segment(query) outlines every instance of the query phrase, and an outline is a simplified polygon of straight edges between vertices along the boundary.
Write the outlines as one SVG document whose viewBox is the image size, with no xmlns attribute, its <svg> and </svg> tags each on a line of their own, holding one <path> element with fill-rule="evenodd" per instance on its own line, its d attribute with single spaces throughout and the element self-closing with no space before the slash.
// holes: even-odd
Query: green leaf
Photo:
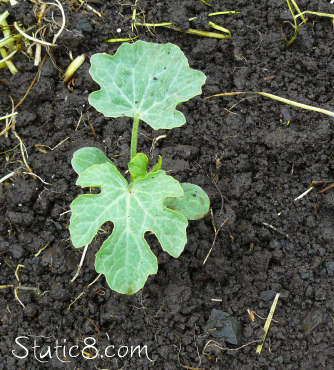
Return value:
<svg viewBox="0 0 334 370">
<path fill-rule="evenodd" d="M 107 117 L 138 117 L 155 129 L 169 129 L 181 126 L 185 123 L 185 117 L 181 112 L 175 109 L 178 103 L 184 102 L 197 95 L 201 94 L 201 86 L 205 83 L 206 77 L 202 72 L 191 69 L 185 56 L 179 47 L 170 43 L 164 44 L 150 43 L 142 41 L 138 41 L 134 43 L 123 43 L 113 56 L 103 53 L 94 54 L 91 58 L 91 67 L 89 72 L 94 80 L 101 86 L 100 90 L 94 92 L 89 95 L 89 103 Z"/>
<path fill-rule="evenodd" d="M 184 191 L 184 196 L 177 198 L 169 198 L 165 200 L 164 205 L 184 215 L 187 219 L 192 220 L 197 220 L 202 218 L 208 213 L 210 205 L 210 201 L 205 191 L 197 185 L 189 183 L 180 183 Z"/>
<path fill-rule="evenodd" d="M 71 164 L 74 169 L 78 175 L 92 165 L 106 163 L 104 162 L 113 163 L 109 159 L 104 153 L 103 151 L 95 147 L 83 147 L 75 152 L 73 156 Z"/>
<path fill-rule="evenodd" d="M 166 198 L 183 196 L 183 191 L 179 182 L 166 174 L 162 170 L 148 174 L 142 178 L 136 180 L 129 185 L 114 165 L 108 161 L 103 163 L 92 165 L 78 175 L 77 185 L 84 187 L 100 187 L 102 191 L 98 194 L 89 194 L 79 195 L 71 204 L 72 213 L 69 227 L 73 245 L 78 248 L 90 243 L 102 225 L 108 221 L 112 221 L 114 226 L 112 234 L 105 241 L 96 255 L 95 266 L 98 273 L 104 274 L 111 289 L 124 294 L 133 294 L 143 287 L 148 276 L 157 272 L 157 260 L 146 241 L 144 237 L 145 232 L 153 232 L 159 241 L 164 251 L 177 258 L 184 249 L 186 238 L 187 219 L 181 214 L 167 208 L 163 203 Z"/>
<path fill-rule="evenodd" d="M 135 180 L 136 178 L 145 176 L 147 173 L 148 158 L 147 157 L 144 153 L 137 153 L 136 155 L 128 164 L 129 171 L 131 175 L 132 180 Z"/>
</svg>

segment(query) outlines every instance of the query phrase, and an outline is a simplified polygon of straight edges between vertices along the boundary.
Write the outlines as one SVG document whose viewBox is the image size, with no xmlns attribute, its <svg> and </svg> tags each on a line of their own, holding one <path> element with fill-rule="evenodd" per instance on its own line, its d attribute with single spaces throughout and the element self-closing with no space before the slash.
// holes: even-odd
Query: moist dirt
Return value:
<svg viewBox="0 0 334 370">
<path fill-rule="evenodd" d="M 150 277 L 142 291 L 130 297 L 111 292 L 102 276 L 95 283 L 94 257 L 99 247 L 112 228 L 112 224 L 105 225 L 89 247 L 81 272 L 75 282 L 71 283 L 83 251 L 74 249 L 69 238 L 70 203 L 82 190 L 75 185 L 77 176 L 71 166 L 72 153 L 82 146 L 95 146 L 103 150 L 124 173 L 127 165 L 131 133 L 131 119 L 107 119 L 88 105 L 88 94 L 98 88 L 89 75 L 89 57 L 96 52 L 114 53 L 120 43 L 105 43 L 106 39 L 132 37 L 131 24 L 134 2 L 87 1 L 102 17 L 77 1 L 62 1 L 66 18 L 66 27 L 51 50 L 53 61 L 42 46 L 42 65 L 35 84 L 17 110 L 15 130 L 24 145 L 27 163 L 38 177 L 31 176 L 23 161 L 19 141 L 13 130 L 0 137 L 0 177 L 16 172 L 0 185 L 0 369 L 225 369 L 334 369 L 333 321 L 334 317 L 334 189 L 320 192 L 334 181 L 334 119 L 328 116 L 295 108 L 256 95 L 204 98 L 216 93 L 239 91 L 263 91 L 334 111 L 333 23 L 328 18 L 312 16 L 300 28 L 296 39 L 288 49 L 285 40 L 293 36 L 291 14 L 285 1 L 210 1 L 212 9 L 199 0 L 173 1 L 138 0 L 136 20 L 157 23 L 170 21 L 183 29 L 193 28 L 216 32 L 206 24 L 209 20 L 231 30 L 232 39 L 220 40 L 189 35 L 169 29 L 137 27 L 138 39 L 160 43 L 173 42 L 183 50 L 191 67 L 203 71 L 207 77 L 203 94 L 179 106 L 188 121 L 183 127 L 155 132 L 142 122 L 137 149 L 150 155 L 151 164 L 162 154 L 164 169 L 181 181 L 188 181 L 203 187 L 210 196 L 212 212 L 203 219 L 189 224 L 187 246 L 179 259 L 174 259 L 162 251 L 153 235 L 146 236 L 159 260 L 159 274 Z M 14 77 L 5 69 L 0 70 L 0 116 L 11 112 L 12 106 L 23 98 L 38 70 L 24 48 L 12 59 L 19 71 Z M 21 1 L 14 9 L 8 3 L 0 5 L 0 12 L 10 10 L 9 24 L 19 20 L 25 29 L 37 24 L 40 8 L 29 1 Z M 237 341 L 233 343 L 213 335 L 215 328 L 208 330 L 208 320 L 214 309 L 223 311 L 232 317 Z M 70 62 L 70 52 L 74 57 L 84 53 L 87 59 L 75 75 L 74 86 L 65 86 L 61 75 Z M 260 356 L 255 351 L 263 335 L 263 327 L 276 293 L 280 293 L 272 323 Z M 302 10 L 334 13 L 334 7 L 329 1 L 297 1 Z M 59 28 L 53 23 L 61 21 L 60 13 L 54 6 L 41 21 L 50 26 L 44 36 L 48 42 Z M 236 10 L 241 14 L 206 17 L 213 11 Z M 301 199 L 293 201 L 308 189 L 312 181 L 322 181 Z M 141 357 L 129 351 L 137 345 L 143 346 Z M 19 285 L 36 290 L 14 289 Z M 5 121 L 1 121 L 0 131 L 5 127 Z"/>
</svg>

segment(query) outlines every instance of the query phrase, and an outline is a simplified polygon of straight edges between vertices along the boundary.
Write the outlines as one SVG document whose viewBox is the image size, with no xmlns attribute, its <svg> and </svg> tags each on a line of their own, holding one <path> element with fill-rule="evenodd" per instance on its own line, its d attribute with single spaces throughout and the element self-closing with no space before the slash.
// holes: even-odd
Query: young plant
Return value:
<svg viewBox="0 0 334 370">
<path fill-rule="evenodd" d="M 97 272 L 104 274 L 111 289 L 124 294 L 133 294 L 143 287 L 149 275 L 157 273 L 158 266 L 157 259 L 144 238 L 146 232 L 153 232 L 160 243 L 163 250 L 176 258 L 181 254 L 187 241 L 186 230 L 189 220 L 195 220 L 204 216 L 209 210 L 209 199 L 206 193 L 198 186 L 188 183 L 180 183 L 161 169 L 161 157 L 151 170 L 147 171 L 148 159 L 144 153 L 137 153 L 137 142 L 139 121 L 143 120 L 154 129 L 169 129 L 181 126 L 185 123 L 185 116 L 175 108 L 178 103 L 186 101 L 200 93 L 206 78 L 202 72 L 191 69 L 184 54 L 175 44 L 158 44 L 139 41 L 133 44 L 123 43 L 114 55 L 96 54 L 91 57 L 90 75 L 102 88 L 89 95 L 89 103 L 107 117 L 133 117 L 131 145 L 131 158 L 128 166 L 131 178 L 129 183 L 102 151 L 94 147 L 84 147 L 75 152 L 71 164 L 78 175 L 77 185 L 84 187 L 97 187 L 101 190 L 99 194 L 80 194 L 71 204 L 70 234 L 74 247 L 79 248 L 90 243 L 102 225 L 109 220 L 113 222 L 113 232 L 104 242 L 96 255 L 95 266 Z"/>
</svg>

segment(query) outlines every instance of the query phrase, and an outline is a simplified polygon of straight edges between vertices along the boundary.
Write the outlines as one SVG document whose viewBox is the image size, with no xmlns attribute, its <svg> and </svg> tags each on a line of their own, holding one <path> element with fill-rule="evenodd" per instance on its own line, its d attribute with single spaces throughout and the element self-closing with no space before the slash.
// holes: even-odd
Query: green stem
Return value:
<svg viewBox="0 0 334 370">
<path fill-rule="evenodd" d="M 135 116 L 133 122 L 132 134 L 131 141 L 131 160 L 134 158 L 137 153 L 137 143 L 138 135 L 139 121 L 139 117 Z"/>
</svg>

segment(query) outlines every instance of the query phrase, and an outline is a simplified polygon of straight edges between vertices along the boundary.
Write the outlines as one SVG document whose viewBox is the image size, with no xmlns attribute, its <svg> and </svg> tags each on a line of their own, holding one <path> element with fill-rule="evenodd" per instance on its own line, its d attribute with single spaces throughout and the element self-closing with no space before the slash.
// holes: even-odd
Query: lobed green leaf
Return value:
<svg viewBox="0 0 334 370">
<path fill-rule="evenodd" d="M 83 187 L 99 187 L 102 191 L 98 194 L 87 194 L 79 195 L 71 204 L 72 213 L 69 228 L 73 245 L 78 248 L 90 243 L 102 225 L 109 220 L 114 226 L 112 234 L 107 238 L 96 255 L 95 266 L 98 273 L 104 274 L 111 289 L 124 294 L 133 294 L 143 287 L 149 275 L 157 272 L 158 265 L 156 257 L 152 252 L 144 237 L 146 232 L 151 232 L 155 234 L 163 249 L 173 257 L 178 257 L 182 252 L 186 243 L 186 230 L 188 222 L 185 216 L 168 208 L 164 203 L 166 198 L 183 197 L 183 190 L 179 182 L 161 170 L 150 172 L 129 184 L 109 160 L 102 163 L 93 164 L 79 173 L 77 184 Z M 82 151 L 75 156 L 74 164 L 80 163 L 79 158 L 86 152 Z M 102 156 L 97 155 L 98 160 L 102 160 Z"/>
<path fill-rule="evenodd" d="M 94 54 L 91 58 L 91 67 L 89 72 L 94 80 L 101 86 L 100 90 L 94 92 L 89 95 L 89 103 L 106 117 L 138 117 L 155 129 L 169 129 L 181 126 L 185 123 L 185 116 L 176 109 L 177 104 L 184 102 L 197 95 L 201 94 L 201 86 L 205 83 L 206 77 L 202 72 L 191 69 L 185 56 L 179 47 L 170 43 L 164 44 L 150 43 L 142 41 L 138 41 L 134 43 L 123 43 L 113 56 L 103 53 Z"/>
</svg>

